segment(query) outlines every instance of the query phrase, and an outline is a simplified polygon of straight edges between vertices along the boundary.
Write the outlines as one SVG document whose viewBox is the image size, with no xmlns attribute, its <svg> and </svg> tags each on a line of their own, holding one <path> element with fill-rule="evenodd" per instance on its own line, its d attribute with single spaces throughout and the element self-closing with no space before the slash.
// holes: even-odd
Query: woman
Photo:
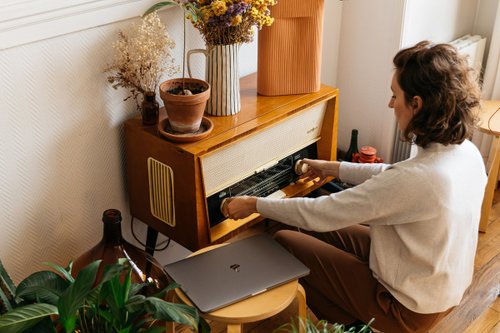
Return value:
<svg viewBox="0 0 500 333">
<path fill-rule="evenodd" d="M 342 181 L 358 185 L 350 189 L 318 198 L 273 199 L 250 197 L 235 197 L 224 208 L 226 216 L 235 219 L 243 218 L 255 212 L 274 220 L 303 229 L 307 233 L 285 230 L 276 233 L 276 239 L 310 268 L 311 274 L 300 281 L 306 290 L 308 304 L 318 318 L 346 324 L 358 321 L 366 322 L 375 317 L 373 327 L 384 332 L 425 332 L 434 325 L 459 302 L 472 279 L 480 212 L 486 181 L 485 168 L 479 152 L 469 140 L 474 126 L 473 109 L 478 106 L 480 93 L 474 72 L 468 66 L 467 61 L 451 45 L 422 42 L 413 47 L 399 51 L 393 60 L 395 67 L 391 88 L 393 95 L 389 102 L 405 140 L 414 142 L 418 147 L 418 153 L 414 158 L 391 165 L 383 164 L 360 164 L 334 161 L 304 160 L 309 169 L 304 176 L 306 181 L 324 182 L 327 176 L 339 177 Z"/>
</svg>

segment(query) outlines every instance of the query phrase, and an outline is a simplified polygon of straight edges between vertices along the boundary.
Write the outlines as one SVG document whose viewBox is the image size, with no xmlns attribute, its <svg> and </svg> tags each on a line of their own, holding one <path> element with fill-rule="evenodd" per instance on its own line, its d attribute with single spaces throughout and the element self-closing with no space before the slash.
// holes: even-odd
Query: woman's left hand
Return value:
<svg viewBox="0 0 500 333">
<path fill-rule="evenodd" d="M 240 197 L 226 198 L 221 208 L 223 215 L 228 218 L 236 220 L 245 218 L 254 213 L 257 213 L 256 205 L 257 197 L 249 196 L 238 196 Z"/>
</svg>

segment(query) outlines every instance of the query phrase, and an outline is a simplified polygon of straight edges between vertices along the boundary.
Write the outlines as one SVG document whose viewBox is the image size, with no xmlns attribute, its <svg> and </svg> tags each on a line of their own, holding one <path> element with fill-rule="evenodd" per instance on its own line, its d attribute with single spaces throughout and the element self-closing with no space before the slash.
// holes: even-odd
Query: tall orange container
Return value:
<svg viewBox="0 0 500 333">
<path fill-rule="evenodd" d="M 259 32 L 258 41 L 258 55 L 257 90 L 259 94 L 270 96 L 308 93 L 319 91 L 320 85 L 322 39 L 324 0 L 279 0 L 277 4 L 271 7 L 271 14 L 275 21 L 271 26 L 262 28 Z"/>
</svg>

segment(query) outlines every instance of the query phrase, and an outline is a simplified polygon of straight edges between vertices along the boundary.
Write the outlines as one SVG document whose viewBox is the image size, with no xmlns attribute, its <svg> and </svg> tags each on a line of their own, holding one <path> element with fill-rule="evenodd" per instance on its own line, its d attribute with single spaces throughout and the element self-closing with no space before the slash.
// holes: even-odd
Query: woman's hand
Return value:
<svg viewBox="0 0 500 333">
<path fill-rule="evenodd" d="M 338 177 L 339 171 L 340 162 L 336 161 L 315 160 L 307 159 L 303 159 L 302 162 L 308 166 L 307 170 L 300 178 L 306 181 L 312 181 L 316 184 L 320 185 L 324 184 L 329 176 Z"/>
<path fill-rule="evenodd" d="M 224 216 L 235 220 L 244 218 L 254 213 L 257 213 L 256 205 L 257 197 L 247 196 L 240 196 L 238 197 L 226 198 L 223 203 L 221 209 Z"/>
</svg>

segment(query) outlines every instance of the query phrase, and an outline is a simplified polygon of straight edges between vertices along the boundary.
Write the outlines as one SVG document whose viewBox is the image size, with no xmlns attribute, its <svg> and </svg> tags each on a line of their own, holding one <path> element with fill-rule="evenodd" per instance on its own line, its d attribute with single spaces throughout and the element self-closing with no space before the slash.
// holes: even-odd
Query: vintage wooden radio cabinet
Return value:
<svg viewBox="0 0 500 333">
<path fill-rule="evenodd" d="M 324 85 L 315 93 L 271 97 L 258 95 L 256 91 L 256 74 L 241 78 L 241 112 L 233 116 L 221 117 L 209 117 L 214 125 L 213 131 L 204 139 L 189 143 L 176 143 L 161 137 L 156 126 L 142 126 L 140 117 L 125 122 L 125 141 L 128 190 L 131 214 L 148 225 L 148 244 L 156 242 L 154 232 L 160 232 L 193 251 L 211 244 L 221 242 L 263 219 L 257 214 L 241 220 L 226 219 L 220 212 L 220 204 L 224 198 L 237 195 L 278 196 L 282 197 L 305 196 L 318 187 L 312 182 L 297 181 L 298 176 L 294 172 L 294 166 L 297 160 L 304 158 L 336 159 L 337 131 L 338 90 Z M 160 113 L 160 120 L 166 116 L 163 108 Z"/>
</svg>

